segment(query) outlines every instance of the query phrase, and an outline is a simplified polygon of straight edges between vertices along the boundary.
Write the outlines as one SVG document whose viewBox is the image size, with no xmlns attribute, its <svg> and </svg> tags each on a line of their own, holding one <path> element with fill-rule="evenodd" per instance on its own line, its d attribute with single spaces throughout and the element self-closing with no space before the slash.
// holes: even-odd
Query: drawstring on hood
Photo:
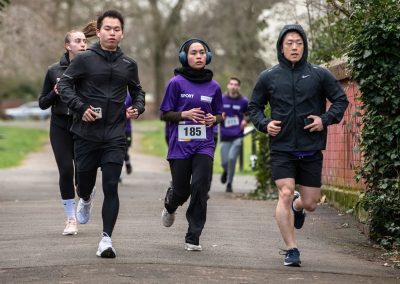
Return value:
<svg viewBox="0 0 400 284">
<path fill-rule="evenodd" d="M 304 65 L 307 61 L 308 55 L 308 43 L 306 34 L 304 30 L 301 25 L 297 24 L 292 24 L 288 25 L 285 25 L 281 31 L 278 38 L 276 46 L 277 52 L 277 56 L 279 63 L 289 67 L 292 68 L 292 62 L 291 62 L 285 58 L 282 52 L 282 45 L 284 37 L 288 32 L 295 32 L 299 33 L 303 40 L 304 44 L 304 51 L 302 57 L 300 61 L 294 64 L 294 68 Z"/>
</svg>

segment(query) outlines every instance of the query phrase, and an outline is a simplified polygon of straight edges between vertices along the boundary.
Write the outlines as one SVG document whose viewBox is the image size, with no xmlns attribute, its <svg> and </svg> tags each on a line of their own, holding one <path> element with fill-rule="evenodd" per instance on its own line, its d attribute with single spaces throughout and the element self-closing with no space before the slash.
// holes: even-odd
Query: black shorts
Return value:
<svg viewBox="0 0 400 284">
<path fill-rule="evenodd" d="M 104 142 L 95 142 L 86 140 L 79 137 L 75 137 L 74 144 L 75 156 L 75 160 L 77 171 L 80 172 L 95 170 L 99 167 L 107 163 L 114 163 L 118 164 L 123 165 L 126 149 L 126 138 Z"/>
<path fill-rule="evenodd" d="M 275 180 L 286 178 L 294 178 L 296 184 L 311 187 L 321 187 L 321 179 L 323 159 L 323 155 L 321 151 L 317 151 L 314 155 L 310 156 L 301 157 L 301 158 L 295 156 L 288 152 L 281 152 L 275 151 L 270 153 L 272 177 Z"/>
</svg>

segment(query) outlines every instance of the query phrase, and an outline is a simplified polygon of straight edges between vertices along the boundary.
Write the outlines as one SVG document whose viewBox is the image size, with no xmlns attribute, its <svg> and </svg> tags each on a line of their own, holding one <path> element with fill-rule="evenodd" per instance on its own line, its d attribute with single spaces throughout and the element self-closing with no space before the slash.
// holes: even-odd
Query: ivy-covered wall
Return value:
<svg viewBox="0 0 400 284">
<path fill-rule="evenodd" d="M 328 136 L 326 149 L 323 153 L 324 159 L 322 177 L 324 185 L 336 186 L 351 191 L 363 191 L 365 188 L 363 182 L 355 180 L 356 172 L 360 165 L 361 159 L 361 154 L 359 146 L 362 124 L 361 117 L 353 115 L 360 111 L 361 105 L 359 98 L 360 94 L 356 83 L 349 80 L 349 75 L 346 71 L 346 61 L 340 61 L 330 65 L 329 69 L 340 82 L 346 93 L 349 101 L 349 105 L 340 124 L 329 125 L 328 132 Z M 328 102 L 327 107 L 330 107 Z"/>
</svg>

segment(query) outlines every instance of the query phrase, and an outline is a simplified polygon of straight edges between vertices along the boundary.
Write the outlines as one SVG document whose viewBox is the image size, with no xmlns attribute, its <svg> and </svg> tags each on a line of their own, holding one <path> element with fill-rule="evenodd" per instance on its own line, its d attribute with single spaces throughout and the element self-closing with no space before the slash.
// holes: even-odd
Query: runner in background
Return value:
<svg viewBox="0 0 400 284">
<path fill-rule="evenodd" d="M 223 170 L 221 177 L 221 181 L 224 185 L 227 181 L 226 192 L 232 192 L 232 186 L 236 163 L 241 151 L 243 143 L 244 129 L 247 125 L 248 118 L 246 116 L 248 109 L 248 99 L 240 94 L 240 79 L 235 77 L 231 77 L 227 85 L 227 91 L 223 98 L 223 116 L 224 120 L 220 127 L 220 147 L 221 163 Z"/>
<path fill-rule="evenodd" d="M 64 208 L 65 220 L 65 227 L 62 233 L 64 235 L 75 235 L 78 231 L 75 213 L 75 185 L 77 181 L 74 182 L 74 154 L 73 135 L 69 130 L 72 124 L 72 111 L 61 101 L 57 87 L 57 82 L 77 54 L 87 49 L 87 39 L 94 36 L 96 31 L 96 24 L 94 21 L 89 23 L 81 30 L 71 30 L 65 35 L 64 42 L 65 53 L 62 56 L 59 62 L 55 63 L 48 68 L 45 78 L 41 94 L 38 100 L 41 109 L 47 109 L 51 106 L 51 114 L 49 135 L 52 148 L 57 165 L 59 174 L 59 188 L 61 195 L 62 204 Z"/>
</svg>

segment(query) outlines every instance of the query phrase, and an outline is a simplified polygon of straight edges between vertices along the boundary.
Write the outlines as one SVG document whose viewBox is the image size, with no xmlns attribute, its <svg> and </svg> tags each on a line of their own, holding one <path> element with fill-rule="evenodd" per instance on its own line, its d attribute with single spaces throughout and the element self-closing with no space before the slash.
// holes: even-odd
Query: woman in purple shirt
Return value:
<svg viewBox="0 0 400 284">
<path fill-rule="evenodd" d="M 189 39 L 182 44 L 179 51 L 179 60 L 183 67 L 175 69 L 175 75 L 168 83 L 160 108 L 163 120 L 167 121 L 167 136 L 169 140 L 169 144 L 167 160 L 169 161 L 172 178 L 172 184 L 166 194 L 164 208 L 162 212 L 162 222 L 165 227 L 169 227 L 173 224 L 177 208 L 185 203 L 191 196 L 186 215 L 189 227 L 185 237 L 185 249 L 191 251 L 198 251 L 202 250 L 199 239 L 206 220 L 208 193 L 210 185 L 215 146 L 213 135 L 213 126 L 222 121 L 222 94 L 219 84 L 212 79 L 214 73 L 204 67 L 211 62 L 212 53 L 207 43 L 199 39 Z"/>
</svg>

